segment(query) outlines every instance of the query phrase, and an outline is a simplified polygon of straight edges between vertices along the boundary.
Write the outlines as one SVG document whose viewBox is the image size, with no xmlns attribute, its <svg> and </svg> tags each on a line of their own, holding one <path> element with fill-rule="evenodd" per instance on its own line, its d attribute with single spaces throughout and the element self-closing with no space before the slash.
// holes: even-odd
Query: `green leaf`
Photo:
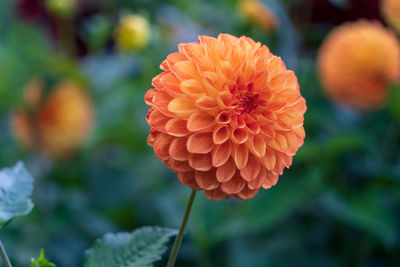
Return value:
<svg viewBox="0 0 400 267">
<path fill-rule="evenodd" d="M 86 252 L 85 267 L 141 267 L 152 266 L 152 263 L 160 259 L 162 255 L 167 249 L 166 244 L 171 238 L 177 234 L 177 230 L 167 228 L 155 227 L 142 227 L 130 233 L 107 234 L 96 242 L 94 246 Z"/>
<path fill-rule="evenodd" d="M 39 259 L 31 259 L 31 262 L 30 267 L 56 267 L 56 265 L 50 262 L 46 259 L 45 260 L 44 251 L 45 250 L 41 249 L 40 254 L 38 258 Z"/>
<path fill-rule="evenodd" d="M 14 218 L 18 216 L 22 216 L 28 214 L 32 210 L 33 206 L 32 200 L 30 198 L 33 188 L 33 179 L 29 172 L 26 169 L 22 162 L 18 162 L 14 167 L 8 168 L 3 168 L 0 172 L 0 229 L 3 227 Z"/>
</svg>

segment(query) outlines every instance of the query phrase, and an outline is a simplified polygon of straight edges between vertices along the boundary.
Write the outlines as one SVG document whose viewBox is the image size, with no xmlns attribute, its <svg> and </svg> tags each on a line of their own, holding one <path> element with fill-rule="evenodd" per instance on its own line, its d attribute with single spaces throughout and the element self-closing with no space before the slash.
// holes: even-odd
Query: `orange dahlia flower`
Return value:
<svg viewBox="0 0 400 267">
<path fill-rule="evenodd" d="M 269 32 L 273 32 L 277 30 L 278 21 L 274 13 L 265 5 L 261 1 L 257 0 L 240 0 L 238 3 L 238 8 L 239 12 L 245 19 L 258 25 L 264 29 Z"/>
<path fill-rule="evenodd" d="M 382 13 L 387 23 L 391 25 L 399 34 L 400 32 L 400 0 L 384 0 L 380 3 L 382 3 L 381 7 Z"/>
<path fill-rule="evenodd" d="M 376 109 L 384 104 L 386 100 L 388 91 L 387 84 L 400 78 L 400 45 L 394 33 L 386 29 L 378 22 L 359 21 L 354 23 L 348 23 L 338 27 L 327 37 L 320 49 L 318 58 L 319 74 L 323 85 L 327 94 L 336 100 L 343 102 L 355 108 L 366 110 Z"/>
<path fill-rule="evenodd" d="M 80 146 L 81 146 L 88 136 L 92 127 L 93 115 L 92 105 L 91 101 L 88 97 L 78 85 L 72 82 L 63 82 L 54 88 L 42 103 L 38 104 L 38 91 L 37 83 L 30 83 L 25 89 L 25 102 L 29 105 L 33 98 L 38 106 L 33 109 L 20 109 L 15 112 L 12 117 L 12 127 L 14 135 L 21 145 L 26 149 L 37 148 L 49 156 L 59 159 L 68 156 Z"/>
<path fill-rule="evenodd" d="M 305 135 L 303 124 L 303 116 L 306 110 L 305 100 L 300 94 L 297 78 L 292 71 L 287 70 L 282 60 L 270 53 L 268 47 L 243 36 L 238 38 L 228 34 L 220 34 L 217 39 L 206 36 L 199 36 L 200 42 L 179 44 L 179 51 L 169 55 L 161 65 L 163 72 L 155 77 L 152 82 L 155 88 L 149 89 L 145 96 L 145 102 L 151 107 L 146 118 L 151 128 L 148 138 L 148 143 L 164 164 L 175 172 L 182 183 L 196 190 L 204 190 L 207 197 L 214 200 L 233 197 L 244 199 L 253 198 L 262 186 L 266 189 L 275 185 L 284 168 L 290 166 L 294 155 L 303 142 Z"/>
</svg>

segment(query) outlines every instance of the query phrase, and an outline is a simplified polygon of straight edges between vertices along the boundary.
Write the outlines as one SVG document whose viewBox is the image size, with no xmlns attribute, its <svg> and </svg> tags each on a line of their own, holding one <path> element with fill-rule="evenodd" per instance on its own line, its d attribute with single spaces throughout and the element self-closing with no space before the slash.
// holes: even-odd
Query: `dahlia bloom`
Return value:
<svg viewBox="0 0 400 267">
<path fill-rule="evenodd" d="M 119 24 L 116 29 L 115 34 L 115 39 L 117 47 L 120 51 L 124 52 L 128 52 L 142 49 L 146 46 L 149 41 L 150 35 L 150 26 L 148 21 L 143 16 L 137 15 L 128 15 L 121 18 Z"/>
<path fill-rule="evenodd" d="M 296 152 L 303 143 L 305 135 L 303 124 L 303 116 L 306 110 L 305 100 L 300 94 L 297 78 L 292 71 L 287 70 L 282 60 L 270 53 L 268 47 L 243 36 L 238 38 L 228 34 L 220 34 L 217 39 L 206 36 L 199 36 L 199 42 L 178 45 L 179 51 L 169 55 L 160 67 L 164 71 L 151 81 L 155 88 L 149 89 L 145 96 L 145 102 L 151 107 L 146 118 L 151 128 L 148 138 L 148 143 L 165 165 L 175 172 L 182 183 L 196 190 L 204 190 L 207 197 L 214 200 L 233 197 L 241 199 L 249 199 L 256 195 L 261 187 L 267 189 L 276 184 L 285 167 L 289 167 Z"/>
<path fill-rule="evenodd" d="M 385 0 L 381 1 L 381 10 L 384 17 L 387 23 L 390 25 L 400 34 L 400 0 Z"/>
<path fill-rule="evenodd" d="M 12 128 L 14 136 L 21 146 L 27 149 L 38 149 L 48 156 L 58 159 L 63 158 L 68 156 L 83 144 L 89 134 L 92 127 L 93 117 L 93 110 L 91 101 L 89 98 L 77 84 L 67 81 L 56 86 L 43 101 L 39 103 L 38 95 L 42 89 L 37 82 L 28 84 L 24 91 L 26 108 L 16 110 L 12 115 Z"/>
<path fill-rule="evenodd" d="M 274 13 L 265 5 L 261 1 L 257 0 L 242 0 L 238 2 L 238 8 L 239 12 L 245 19 L 258 25 L 268 32 L 272 32 L 276 31 L 278 22 L 276 17 Z"/>
<path fill-rule="evenodd" d="M 389 82 L 394 82 L 400 78 L 400 45 L 394 33 L 386 29 L 378 22 L 359 21 L 352 23 L 347 23 L 339 27 L 332 31 L 321 46 L 318 57 L 319 73 L 321 81 L 327 94 L 336 100 L 344 103 L 361 110 L 370 110 L 378 108 L 384 104 L 386 100 L 388 92 L 387 86 Z"/>
</svg>

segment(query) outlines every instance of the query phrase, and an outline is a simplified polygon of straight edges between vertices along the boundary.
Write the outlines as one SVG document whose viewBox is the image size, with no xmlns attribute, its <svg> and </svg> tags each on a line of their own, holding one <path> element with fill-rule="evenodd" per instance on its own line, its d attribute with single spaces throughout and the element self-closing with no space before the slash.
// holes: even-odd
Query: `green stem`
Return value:
<svg viewBox="0 0 400 267">
<path fill-rule="evenodd" d="M 186 226 L 190 213 L 195 196 L 197 191 L 193 189 L 192 190 L 192 191 L 187 204 L 183 219 L 177 236 L 174 242 L 168 262 L 167 267 L 173 267 L 175 263 L 176 259 L 182 240 Z"/>
<path fill-rule="evenodd" d="M 11 263 L 9 259 L 5 249 L 1 241 L 0 242 L 0 250 L 1 256 L 3 261 L 6 266 L 7 267 L 12 267 Z"/>
</svg>

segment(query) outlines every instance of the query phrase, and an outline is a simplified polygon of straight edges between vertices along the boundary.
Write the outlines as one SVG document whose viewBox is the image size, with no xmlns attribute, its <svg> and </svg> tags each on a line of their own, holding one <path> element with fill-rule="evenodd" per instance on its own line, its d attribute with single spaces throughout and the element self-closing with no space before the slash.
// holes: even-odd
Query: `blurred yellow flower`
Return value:
<svg viewBox="0 0 400 267">
<path fill-rule="evenodd" d="M 382 0 L 381 4 L 382 3 L 381 7 L 382 13 L 387 23 L 393 27 L 399 34 L 400 32 L 400 0 Z"/>
<path fill-rule="evenodd" d="M 148 44 L 150 36 L 150 26 L 148 20 L 142 16 L 138 15 L 128 15 L 121 18 L 119 23 L 115 31 L 115 39 L 117 47 L 120 51 L 124 52 L 128 52 L 142 49 Z"/>
<path fill-rule="evenodd" d="M 320 48 L 318 59 L 318 65 L 320 78 L 327 94 L 336 100 L 340 101 L 360 110 L 370 110 L 378 108 L 384 104 L 386 100 L 388 91 L 387 84 L 399 80 L 400 74 L 400 45 L 394 33 L 386 29 L 378 22 L 371 22 L 362 20 L 354 23 L 347 23 L 337 28 L 330 33 Z"/>
<path fill-rule="evenodd" d="M 83 144 L 83 143 L 88 136 L 92 127 L 93 119 L 93 110 L 91 101 L 89 98 L 77 84 L 69 81 L 65 81 L 54 88 L 36 110 L 32 111 L 20 109 L 15 112 L 12 117 L 12 124 L 13 132 L 15 137 L 22 147 L 29 149 L 38 149 L 50 157 L 58 159 L 67 157 Z M 32 89 L 32 82 L 25 88 L 25 92 Z"/>
<path fill-rule="evenodd" d="M 278 24 L 278 20 L 274 13 L 264 4 L 259 0 L 240 0 L 238 3 L 238 8 L 239 12 L 245 19 L 258 25 L 267 31 L 270 32 L 276 31 Z"/>
<path fill-rule="evenodd" d="M 69 16 L 73 14 L 76 8 L 78 0 L 46 0 L 45 3 L 46 8 L 53 14 L 59 16 Z"/>
</svg>

